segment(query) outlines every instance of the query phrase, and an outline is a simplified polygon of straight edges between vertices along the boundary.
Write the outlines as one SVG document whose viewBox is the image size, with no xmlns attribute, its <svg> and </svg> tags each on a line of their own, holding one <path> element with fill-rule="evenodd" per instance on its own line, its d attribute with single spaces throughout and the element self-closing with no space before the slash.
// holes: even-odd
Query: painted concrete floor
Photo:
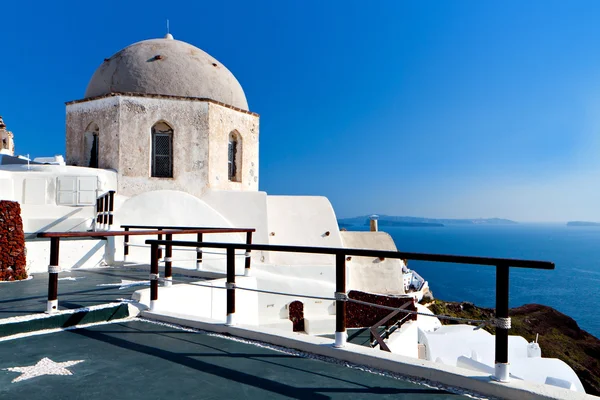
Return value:
<svg viewBox="0 0 600 400">
<path fill-rule="evenodd" d="M 73 309 L 118 301 L 120 299 L 130 299 L 133 292 L 148 286 L 149 270 L 118 267 L 114 268 L 103 268 L 85 269 L 59 273 L 58 291 L 59 309 Z M 0 319 L 23 315 L 45 312 L 48 292 L 48 273 L 43 273 L 33 274 L 33 278 L 25 281 L 0 283 Z M 175 280 L 187 282 L 203 280 L 196 277 L 189 277 L 178 275 L 174 275 Z"/>
<path fill-rule="evenodd" d="M 284 398 L 307 399 L 351 398 L 356 399 L 407 399 L 411 398 L 434 399 L 454 399 L 457 395 L 402 380 L 323 361 L 295 356 L 259 346 L 204 333 L 192 332 L 138 320 L 134 320 L 0 342 L 0 398 L 21 399 L 236 399 L 280 399 Z"/>
</svg>

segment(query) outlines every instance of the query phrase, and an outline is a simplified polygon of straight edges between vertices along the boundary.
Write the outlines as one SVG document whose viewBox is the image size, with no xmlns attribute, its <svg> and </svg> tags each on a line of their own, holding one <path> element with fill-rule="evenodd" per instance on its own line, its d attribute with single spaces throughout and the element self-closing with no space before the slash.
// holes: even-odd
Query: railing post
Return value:
<svg viewBox="0 0 600 400">
<path fill-rule="evenodd" d="M 164 286 L 172 286 L 172 246 L 170 243 L 166 245 L 164 262 L 165 260 Z M 165 236 L 167 241 L 172 241 L 172 234 L 166 234 Z"/>
<path fill-rule="evenodd" d="M 108 208 L 108 225 L 110 230 L 110 226 L 112 226 L 113 222 L 114 201 L 114 197 L 115 191 L 109 191 Z"/>
<path fill-rule="evenodd" d="M 334 347 L 340 348 L 345 346 L 347 338 L 346 327 L 346 275 L 345 254 L 338 253 L 336 257 L 336 323 L 335 342 Z"/>
<path fill-rule="evenodd" d="M 103 196 L 100 196 L 97 200 L 97 224 L 100 225 L 100 229 L 102 229 L 103 219 Z"/>
<path fill-rule="evenodd" d="M 158 254 L 159 250 L 157 244 L 151 244 L 151 269 L 150 273 L 151 293 L 150 309 L 151 311 L 155 310 L 157 304 L 158 298 L 158 289 L 159 273 L 158 262 L 159 258 Z"/>
<path fill-rule="evenodd" d="M 199 271 L 202 269 L 202 249 L 201 247 L 197 247 L 196 250 L 197 254 L 196 265 L 196 270 Z M 202 233 L 198 233 L 197 236 L 197 242 L 201 243 L 203 240 L 203 235 Z"/>
<path fill-rule="evenodd" d="M 129 253 L 129 235 L 125 234 L 124 237 L 124 255 L 123 259 L 125 263 L 127 261 L 127 257 Z M 124 230 L 125 232 L 129 232 L 129 227 L 125 227 Z"/>
<path fill-rule="evenodd" d="M 247 248 L 245 254 L 245 271 L 244 275 L 246 276 L 250 276 L 251 258 L 251 249 Z M 247 232 L 246 235 L 246 244 L 252 244 L 252 232 Z"/>
<path fill-rule="evenodd" d="M 234 325 L 235 323 L 234 317 L 235 311 L 235 247 L 228 247 L 227 250 L 226 260 L 227 262 L 227 273 L 226 292 L 227 308 L 226 325 Z"/>
<path fill-rule="evenodd" d="M 58 302 L 57 298 L 58 294 L 58 272 L 60 271 L 59 260 L 59 237 L 52 237 L 50 240 L 50 262 L 48 267 L 49 277 L 48 288 L 47 313 L 53 313 L 58 311 Z"/>
<path fill-rule="evenodd" d="M 164 246 L 159 246 L 158 249 L 158 258 L 159 260 L 162 259 L 163 254 L 162 253 L 162 247 Z M 162 240 L 162 234 L 158 234 L 157 237 L 158 240 Z M 163 229 L 160 227 L 157 229 L 160 231 Z"/>
<path fill-rule="evenodd" d="M 498 265 L 496 268 L 496 316 L 495 351 L 495 366 L 494 379 L 501 382 L 510 382 L 508 352 L 508 333 L 510 326 L 510 321 L 508 313 L 509 309 L 509 266 L 505 265 Z"/>
</svg>

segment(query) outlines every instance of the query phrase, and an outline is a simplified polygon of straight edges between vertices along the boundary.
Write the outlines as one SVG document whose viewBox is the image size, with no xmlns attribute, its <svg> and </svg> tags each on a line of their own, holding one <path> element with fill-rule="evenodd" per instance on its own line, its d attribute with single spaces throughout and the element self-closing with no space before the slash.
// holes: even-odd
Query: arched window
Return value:
<svg viewBox="0 0 600 400">
<path fill-rule="evenodd" d="M 229 135 L 228 148 L 228 181 L 241 182 L 241 163 L 242 153 L 241 138 L 240 134 L 236 131 L 232 131 Z"/>
<path fill-rule="evenodd" d="M 93 122 L 88 125 L 84 137 L 84 164 L 82 165 L 92 168 L 99 168 L 99 126 Z"/>
<path fill-rule="evenodd" d="M 152 161 L 151 176 L 153 177 L 166 178 L 173 178 L 173 130 L 167 123 L 160 121 L 155 124 L 151 129 L 152 141 Z"/>
</svg>

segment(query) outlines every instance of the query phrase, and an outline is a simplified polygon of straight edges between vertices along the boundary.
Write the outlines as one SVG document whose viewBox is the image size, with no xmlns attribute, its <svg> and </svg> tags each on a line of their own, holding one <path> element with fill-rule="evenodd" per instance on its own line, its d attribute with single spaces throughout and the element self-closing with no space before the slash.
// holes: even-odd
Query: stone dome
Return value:
<svg viewBox="0 0 600 400">
<path fill-rule="evenodd" d="M 241 86 L 233 74 L 223 65 L 207 53 L 190 44 L 173 39 L 170 34 L 163 39 L 151 39 L 132 44 L 110 57 L 96 70 L 87 87 L 85 94 L 86 98 L 113 93 L 133 93 L 177 96 L 212 99 L 241 109 L 248 110 L 247 100 Z"/>
</svg>

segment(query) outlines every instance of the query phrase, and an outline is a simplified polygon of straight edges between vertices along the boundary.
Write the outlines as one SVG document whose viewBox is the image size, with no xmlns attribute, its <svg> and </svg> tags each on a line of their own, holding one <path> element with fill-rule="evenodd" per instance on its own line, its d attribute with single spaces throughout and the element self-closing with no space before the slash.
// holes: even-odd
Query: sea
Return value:
<svg viewBox="0 0 600 400">
<path fill-rule="evenodd" d="M 556 270 L 542 270 L 510 268 L 510 308 L 525 304 L 534 303 L 550 306 L 573 318 L 580 327 L 600 339 L 600 227 L 568 227 L 564 224 L 520 224 L 510 225 L 447 225 L 443 227 L 380 227 L 380 231 L 385 231 L 392 236 L 399 251 L 537 260 L 555 262 Z M 467 301 L 483 307 L 495 307 L 495 267 L 414 261 L 409 261 L 409 266 L 427 280 L 435 298 L 450 301 Z M 368 230 L 368 227 L 354 226 L 347 230 Z"/>
</svg>

